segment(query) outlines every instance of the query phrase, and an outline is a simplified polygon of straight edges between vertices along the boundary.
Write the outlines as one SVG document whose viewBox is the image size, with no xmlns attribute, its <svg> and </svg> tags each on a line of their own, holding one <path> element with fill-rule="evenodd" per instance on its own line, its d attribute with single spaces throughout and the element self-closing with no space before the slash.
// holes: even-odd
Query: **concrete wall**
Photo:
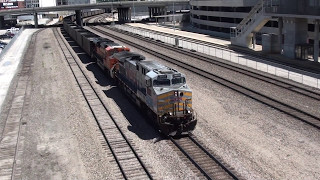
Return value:
<svg viewBox="0 0 320 180">
<path fill-rule="evenodd" d="M 77 4 L 89 4 L 90 2 L 90 0 L 68 0 L 68 5 Z"/>
<path fill-rule="evenodd" d="M 278 42 L 279 38 L 278 40 L 278 35 L 276 34 L 263 34 L 262 37 L 262 51 L 268 53 L 279 53 L 280 51 L 280 47 Z"/>
<path fill-rule="evenodd" d="M 241 12 L 233 13 L 235 12 L 226 12 L 210 11 L 195 10 L 191 10 L 189 11 L 193 14 L 209 16 L 223 17 L 236 18 L 245 18 L 247 15 L 247 13 Z"/>
<path fill-rule="evenodd" d="M 284 42 L 283 47 L 284 51 L 284 55 L 290 58 L 295 58 L 295 46 L 298 44 L 305 44 L 307 43 L 308 35 L 308 21 L 307 19 L 297 18 L 284 18 L 283 21 L 283 28 Z"/>
<path fill-rule="evenodd" d="M 47 7 L 56 6 L 56 0 L 40 0 L 39 2 L 39 6 L 42 7 Z"/>
<path fill-rule="evenodd" d="M 309 15 L 320 16 L 320 1 L 318 0 L 280 0 L 280 6 L 277 13 L 284 14 L 290 14 L 305 15 Z"/>
<path fill-rule="evenodd" d="M 197 6 L 216 6 L 233 7 L 252 6 L 253 6 L 259 1 L 257 0 L 190 0 L 190 5 Z"/>
</svg>

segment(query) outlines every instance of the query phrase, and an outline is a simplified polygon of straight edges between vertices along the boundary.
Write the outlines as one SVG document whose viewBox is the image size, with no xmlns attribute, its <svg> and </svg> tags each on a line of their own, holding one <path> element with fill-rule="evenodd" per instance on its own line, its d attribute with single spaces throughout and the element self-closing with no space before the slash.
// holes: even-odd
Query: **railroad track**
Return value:
<svg viewBox="0 0 320 180">
<path fill-rule="evenodd" d="M 122 179 L 154 179 L 146 166 L 142 161 L 140 157 L 133 147 L 129 140 L 122 131 L 117 122 L 115 117 L 108 111 L 107 107 L 102 100 L 99 94 L 95 89 L 92 84 L 91 80 L 87 77 L 86 73 L 82 70 L 80 64 L 71 52 L 66 43 L 63 39 L 62 35 L 58 31 L 58 29 L 54 29 L 54 33 L 57 40 L 62 50 L 68 64 L 83 95 L 89 107 L 91 112 L 94 117 L 101 132 L 101 137 L 104 141 L 102 145 L 104 146 L 108 146 L 121 173 L 117 178 Z"/>
<path fill-rule="evenodd" d="M 22 155 L 24 144 L 24 137 L 26 130 L 26 126 L 27 122 L 22 120 L 24 115 L 24 110 L 28 105 L 30 101 L 30 93 L 31 91 L 29 83 L 30 73 L 34 57 L 36 47 L 35 46 L 36 36 L 43 30 L 39 30 L 33 34 L 25 56 L 21 62 L 22 64 L 22 68 L 18 75 L 18 82 L 14 84 L 15 90 L 13 94 L 13 98 L 10 105 L 9 109 L 7 113 L 5 112 L 6 117 L 6 121 L 2 131 L 0 131 L 0 179 L 22 179 L 21 174 L 22 159 Z"/>
<path fill-rule="evenodd" d="M 224 164 L 221 159 L 215 157 L 206 150 L 190 133 L 190 136 L 188 136 L 181 138 L 177 139 L 170 137 L 169 138 L 170 140 L 178 150 L 182 152 L 192 163 L 198 169 L 197 173 L 201 172 L 200 177 L 203 175 L 205 178 L 210 179 L 238 179 L 236 175 L 232 172 L 231 168 L 225 165 Z"/>
<path fill-rule="evenodd" d="M 169 138 L 174 145 L 185 155 L 200 172 L 205 178 L 210 179 L 238 179 L 238 177 L 232 172 L 231 168 L 225 165 L 221 161 L 221 159 L 215 157 L 211 154 L 197 141 L 192 137 L 194 136 L 190 134 L 190 136 L 182 137 L 184 138 L 175 139 L 171 137 L 169 137 Z"/>
<path fill-rule="evenodd" d="M 109 16 L 107 15 L 109 14 L 102 14 L 98 15 L 90 17 L 84 19 L 83 22 L 84 24 L 89 23 L 90 20 L 93 19 L 94 19 L 94 22 L 108 22 L 104 19 Z"/>
<path fill-rule="evenodd" d="M 224 78 L 218 76 L 210 72 L 205 71 L 197 67 L 178 60 L 171 57 L 158 51 L 156 51 L 145 46 L 140 45 L 134 42 L 129 41 L 124 38 L 117 36 L 113 33 L 109 33 L 96 27 L 89 27 L 93 30 L 100 33 L 118 40 L 131 46 L 144 51 L 154 56 L 176 65 L 181 67 L 189 71 L 211 80 L 235 91 L 258 101 L 269 106 L 287 114 L 308 124 L 319 129 L 320 129 L 320 118 L 316 116 L 285 103 L 248 88 L 239 84 L 233 82 Z M 154 43 L 154 41 L 147 41 L 150 43 Z"/>
<path fill-rule="evenodd" d="M 204 62 L 205 62 L 233 71 L 256 79 L 269 83 L 287 90 L 289 90 L 301 95 L 317 100 L 320 100 L 320 92 L 314 91 L 307 89 L 304 87 L 296 85 L 296 84 L 283 81 L 278 78 L 274 78 L 271 76 L 267 76 L 261 73 L 259 73 L 252 71 L 247 68 L 243 68 L 239 66 L 234 66 L 233 64 L 222 61 L 218 58 L 207 55 L 200 53 L 192 52 L 189 50 L 183 49 L 163 43 L 155 41 L 152 43 L 158 46 L 183 54 L 187 55 L 190 57 L 195 58 Z M 105 28 L 124 34 L 144 41 L 148 40 L 149 43 L 150 39 L 116 28 L 113 28 L 109 26 L 102 26 Z"/>
<path fill-rule="evenodd" d="M 294 65 L 282 62 L 280 62 L 274 59 L 267 57 L 263 54 L 258 54 L 250 52 L 251 51 L 244 50 L 238 47 L 234 46 L 230 46 L 218 44 L 217 43 L 207 42 L 200 40 L 190 38 L 177 35 L 169 34 L 170 33 L 161 32 L 149 29 L 147 29 L 140 27 L 135 27 L 133 28 L 139 29 L 143 29 L 143 31 L 151 32 L 151 33 L 163 35 L 169 37 L 178 38 L 181 40 L 183 40 L 199 44 L 200 45 L 204 45 L 210 47 L 211 47 L 225 51 L 232 52 L 236 51 L 236 52 L 244 54 L 242 55 L 247 55 L 252 57 L 253 58 L 265 60 L 271 62 L 272 62 L 286 66 L 288 66 L 299 69 L 299 68 L 304 71 L 311 72 L 316 74 L 320 73 L 316 70 L 311 68 L 311 69 L 306 67 L 302 68 Z M 219 39 L 223 39 L 225 38 L 221 38 Z"/>
<path fill-rule="evenodd" d="M 181 138 L 176 138 L 170 137 L 171 142 L 194 164 L 204 177 L 208 179 L 233 179 L 237 180 L 239 179 L 236 174 L 232 172 L 231 167 L 225 166 L 221 159 L 215 157 L 210 153 L 190 134 L 191 135 Z"/>
</svg>

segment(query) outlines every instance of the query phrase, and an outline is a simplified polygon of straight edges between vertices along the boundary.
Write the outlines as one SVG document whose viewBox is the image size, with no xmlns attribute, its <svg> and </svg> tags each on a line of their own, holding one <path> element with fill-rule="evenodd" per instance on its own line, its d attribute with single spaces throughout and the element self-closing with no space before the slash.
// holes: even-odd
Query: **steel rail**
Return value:
<svg viewBox="0 0 320 180">
<path fill-rule="evenodd" d="M 194 139 L 192 134 L 189 134 L 189 138 L 204 152 L 212 159 L 221 167 L 230 175 L 233 179 L 238 180 L 238 177 L 233 173 L 216 158 L 205 149 L 196 139 Z"/>
<path fill-rule="evenodd" d="M 73 56 L 72 57 L 80 70 L 83 76 L 86 80 L 87 81 L 89 86 L 91 87 L 97 98 L 108 114 L 117 128 L 121 135 L 124 139 L 137 159 L 141 166 L 144 170 L 149 179 L 153 179 L 151 174 L 147 169 L 145 165 L 132 146 L 128 139 L 122 131 L 121 129 L 105 105 L 93 86 L 90 82 L 89 78 L 85 74 L 80 66 L 79 62 L 76 61 L 74 56 L 71 52 L 71 51 L 67 46 L 60 35 L 59 36 L 56 28 L 54 31 L 56 37 L 60 36 L 60 39 L 57 38 L 57 40 L 62 49 L 67 49 L 68 53 L 70 53 L 69 56 Z M 124 179 L 128 179 L 127 175 L 122 166 L 119 159 L 116 154 L 104 131 L 102 126 L 95 114 L 93 108 L 90 104 L 89 99 L 87 98 L 83 88 L 82 87 L 69 61 L 68 60 L 68 64 L 72 72 L 87 103 L 89 107 L 91 112 L 94 117 L 101 132 L 109 147 L 111 152 L 114 157 L 117 164 L 124 178 Z M 64 50 L 63 53 L 67 60 L 68 56 Z M 61 47 L 65 46 L 65 48 Z"/>
<path fill-rule="evenodd" d="M 279 101 L 271 97 L 269 97 L 258 92 L 223 78 L 201 69 L 168 56 L 155 51 L 145 46 L 140 45 L 134 42 L 129 41 L 123 38 L 107 32 L 95 27 L 91 27 L 91 29 L 120 41 L 137 48 L 164 60 L 181 67 L 189 71 L 204 77 L 224 86 L 229 88 L 235 91 L 245 95 L 262 103 L 272 107 L 291 116 L 300 120 L 316 128 L 320 129 L 320 118 L 314 115 L 308 113 Z"/>
<path fill-rule="evenodd" d="M 288 90 L 293 91 L 298 94 L 300 94 L 316 100 L 320 100 L 320 92 L 313 91 L 296 85 L 295 84 L 286 82 L 273 77 L 264 75 L 265 74 L 255 72 L 248 69 L 242 68 L 243 67 L 233 65 L 229 63 L 223 62 L 217 57 L 212 57 L 208 55 L 202 54 L 204 53 L 193 52 L 188 50 L 173 46 L 168 46 L 168 44 L 163 43 L 155 41 L 153 43 L 164 48 L 168 49 L 184 54 L 202 61 L 210 63 L 236 72 L 245 75 L 249 77 L 255 78 L 260 80 L 277 86 Z M 141 40 L 145 41 L 149 40 L 148 39 L 139 35 L 115 28 L 114 28 L 107 26 L 103 26 L 103 27 L 117 32 L 122 33 Z"/>
<path fill-rule="evenodd" d="M 210 180 L 212 179 L 208 173 L 192 158 L 183 148 L 183 147 L 178 144 L 171 136 L 170 139 L 179 149 L 193 164 L 197 167 L 206 178 Z"/>
<path fill-rule="evenodd" d="M 174 145 L 190 160 L 207 179 L 212 180 L 210 179 L 215 179 L 216 174 L 221 173 L 225 176 L 227 176 L 229 180 L 230 179 L 238 180 L 239 178 L 221 162 L 211 154 L 198 142 L 191 135 L 182 138 L 177 140 L 172 137 L 169 138 Z M 190 143 L 186 143 L 180 142 L 179 144 L 179 140 L 187 140 L 188 138 Z M 203 157 L 204 157 L 207 156 L 211 159 L 206 159 L 206 161 L 204 165 L 203 163 Z M 189 148 L 189 152 L 187 152 L 187 148 Z M 218 169 L 213 167 L 219 167 Z"/>
</svg>

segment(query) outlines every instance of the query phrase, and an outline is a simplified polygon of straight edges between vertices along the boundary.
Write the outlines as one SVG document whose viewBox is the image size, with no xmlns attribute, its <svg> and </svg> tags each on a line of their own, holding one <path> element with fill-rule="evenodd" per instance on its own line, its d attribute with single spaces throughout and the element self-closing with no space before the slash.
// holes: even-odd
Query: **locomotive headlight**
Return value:
<svg viewBox="0 0 320 180">
<path fill-rule="evenodd" d="M 172 116 L 172 112 L 169 112 L 169 115 Z"/>
<path fill-rule="evenodd" d="M 186 111 L 188 112 L 186 113 L 191 114 L 191 111 L 189 110 Z"/>
</svg>

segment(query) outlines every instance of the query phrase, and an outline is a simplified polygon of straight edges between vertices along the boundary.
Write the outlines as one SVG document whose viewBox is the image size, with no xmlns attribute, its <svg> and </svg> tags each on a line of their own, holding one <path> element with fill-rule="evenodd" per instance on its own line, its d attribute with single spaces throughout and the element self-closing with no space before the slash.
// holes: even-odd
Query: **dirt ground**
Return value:
<svg viewBox="0 0 320 180">
<path fill-rule="evenodd" d="M 28 114 L 22 118 L 27 124 L 24 148 L 22 170 L 22 175 L 23 179 L 103 179 L 108 178 L 112 179 L 113 175 L 111 167 L 105 151 L 101 147 L 101 145 L 96 135 L 97 129 L 96 124 L 92 117 L 88 116 L 87 107 L 83 100 L 79 91 L 76 87 L 74 79 L 60 50 L 57 50 L 58 45 L 53 34 L 51 29 L 47 29 L 39 33 L 36 41 L 37 45 L 29 86 L 30 90 L 30 100 L 29 104 L 25 110 Z"/>
<path fill-rule="evenodd" d="M 101 141 L 98 137 L 98 129 L 94 120 L 67 64 L 61 51 L 57 49 L 58 45 L 51 29 L 46 29 L 39 33 L 36 42 L 37 49 L 34 55 L 27 95 L 30 100 L 26 105 L 22 121 L 26 123 L 26 131 L 24 135 L 24 145 L 22 157 L 22 179 L 117 179 L 116 172 L 117 168 L 109 152 L 102 148 Z M 187 81 L 193 92 L 193 107 L 197 112 L 199 122 L 194 134 L 216 154 L 237 171 L 245 179 L 320 179 L 319 166 L 320 154 L 320 131 L 280 112 L 246 97 L 177 67 L 173 67 L 187 75 Z M 188 168 L 186 161 L 181 158 L 166 141 L 160 138 L 158 132 L 147 123 L 133 104 L 128 101 L 125 96 L 106 79 L 102 71 L 94 64 L 87 62 L 84 57 L 82 61 L 92 81 L 96 82 L 95 86 L 99 92 L 106 95 L 103 99 L 110 108 L 121 120 L 120 125 L 127 137 L 133 142 L 134 146 L 143 157 L 144 162 L 151 168 L 157 179 L 198 179 L 196 173 Z M 158 59 L 147 56 L 169 66 L 171 65 Z M 144 54 L 138 50 L 132 49 L 133 51 Z"/>
</svg>

